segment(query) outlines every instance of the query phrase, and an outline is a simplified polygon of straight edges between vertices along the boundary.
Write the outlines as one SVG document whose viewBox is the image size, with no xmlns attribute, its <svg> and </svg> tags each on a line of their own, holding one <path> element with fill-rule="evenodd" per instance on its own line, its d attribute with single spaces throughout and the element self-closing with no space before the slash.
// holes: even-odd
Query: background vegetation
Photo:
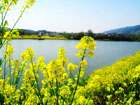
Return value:
<svg viewBox="0 0 140 105">
<path fill-rule="evenodd" d="M 61 32 L 62 33 L 58 32 L 53 32 L 42 30 L 36 31 L 30 30 L 20 29 L 18 30 L 19 32 L 20 37 L 13 37 L 16 39 L 40 39 L 38 38 L 45 39 L 62 39 L 79 40 L 84 36 L 90 36 L 96 40 L 103 40 L 110 41 L 108 40 L 115 41 L 140 41 L 140 35 L 138 34 L 121 34 L 113 33 L 115 34 L 109 33 L 93 33 L 92 30 L 88 30 L 88 32 L 71 33 Z"/>
</svg>

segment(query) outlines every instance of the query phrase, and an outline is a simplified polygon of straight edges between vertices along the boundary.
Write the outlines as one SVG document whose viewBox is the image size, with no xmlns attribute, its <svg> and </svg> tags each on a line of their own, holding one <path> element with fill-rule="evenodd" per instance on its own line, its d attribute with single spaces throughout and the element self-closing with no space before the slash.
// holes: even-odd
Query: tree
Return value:
<svg viewBox="0 0 140 105">
<path fill-rule="evenodd" d="M 86 34 L 88 36 L 94 37 L 92 36 L 94 36 L 94 32 L 93 34 L 92 30 L 89 29 Z"/>
<path fill-rule="evenodd" d="M 85 37 L 85 33 L 83 32 L 81 32 L 76 34 L 72 37 L 77 40 L 78 40 L 82 38 L 84 35 Z"/>
</svg>

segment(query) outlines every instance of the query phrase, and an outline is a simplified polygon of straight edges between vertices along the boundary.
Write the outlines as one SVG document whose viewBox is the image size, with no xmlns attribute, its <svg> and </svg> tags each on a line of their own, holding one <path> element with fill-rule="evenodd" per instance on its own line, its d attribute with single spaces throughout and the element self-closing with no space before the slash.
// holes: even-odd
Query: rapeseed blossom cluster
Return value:
<svg viewBox="0 0 140 105">
<path fill-rule="evenodd" d="M 37 1 L 35 0 L 26 0 L 24 3 L 26 4 L 28 9 Z M 23 8 L 23 7 L 22 6 L 22 8 Z"/>
<path fill-rule="evenodd" d="M 0 96 L 3 97 L 0 101 L 1 104 L 11 104 L 9 103 L 18 104 L 35 104 L 33 105 L 42 104 L 71 104 L 80 104 L 85 105 L 83 104 L 88 104 L 90 105 L 86 99 L 83 95 L 81 91 L 81 89 L 79 85 L 80 78 L 83 77 L 87 63 L 85 59 L 86 52 L 85 54 L 84 52 L 83 58 L 80 63 L 79 65 L 68 62 L 68 60 L 65 55 L 65 50 L 64 48 L 60 48 L 58 54 L 58 58 L 50 61 L 47 65 L 45 62 L 45 58 L 43 56 L 39 57 L 35 62 L 35 53 L 33 49 L 32 48 L 28 48 L 24 51 L 26 52 L 21 53 L 21 60 L 14 60 L 13 57 L 14 48 L 10 45 L 6 46 L 7 47 L 5 53 L 4 51 L 5 58 L 6 56 L 5 62 L 10 62 L 6 64 L 8 66 L 5 66 L 1 68 L 0 69 L 0 87 L 1 85 L 0 92 Z M 75 76 L 74 77 L 75 72 L 80 72 Z M 81 40 L 86 40 L 87 36 L 85 38 Z M 90 41 L 92 41 L 92 38 L 90 38 Z M 82 96 L 80 96 L 79 98 L 80 92 Z M 4 73 L 2 69 L 2 68 L 4 69 Z M 79 100 L 81 102 L 76 102 Z M 42 79 L 39 77 L 42 76 Z M 7 75 L 8 77 L 5 76 Z"/>
<path fill-rule="evenodd" d="M 1 0 L 0 3 L 1 7 L 0 9 L 0 13 L 3 11 L 7 12 L 5 11 L 9 10 L 7 11 L 11 10 L 11 7 L 15 5 L 20 1 L 18 0 Z M 25 4 L 21 7 L 24 8 L 26 7 L 29 8 L 37 1 L 35 0 L 25 0 L 24 3 Z"/>
<path fill-rule="evenodd" d="M 78 65 L 70 63 L 68 64 L 67 65 L 67 70 L 69 70 L 73 72 L 74 74 L 74 70 L 78 68 Z"/>
<path fill-rule="evenodd" d="M 11 10 L 11 8 L 14 4 L 15 6 L 19 0 L 1 0 L 0 3 L 1 7 L 0 12 L 1 14 L 2 10 Z"/>
<path fill-rule="evenodd" d="M 25 52 L 23 53 L 21 53 L 21 59 L 26 62 L 30 62 L 30 61 L 34 60 L 34 56 L 35 54 L 33 49 L 31 48 L 27 48 Z"/>
<path fill-rule="evenodd" d="M 64 63 L 62 64 L 66 64 L 68 61 L 66 60 L 68 60 L 65 56 L 65 49 L 63 47 L 59 49 L 58 58 L 59 59 Z"/>
<path fill-rule="evenodd" d="M 92 57 L 93 57 L 94 53 L 95 52 L 93 52 L 96 47 L 95 46 L 95 42 L 93 38 L 92 37 L 84 36 L 80 41 L 80 43 L 76 45 L 76 48 L 80 49 L 79 50 L 77 54 L 76 55 L 80 58 L 86 53 L 85 57 L 87 54 L 87 56 Z"/>
</svg>

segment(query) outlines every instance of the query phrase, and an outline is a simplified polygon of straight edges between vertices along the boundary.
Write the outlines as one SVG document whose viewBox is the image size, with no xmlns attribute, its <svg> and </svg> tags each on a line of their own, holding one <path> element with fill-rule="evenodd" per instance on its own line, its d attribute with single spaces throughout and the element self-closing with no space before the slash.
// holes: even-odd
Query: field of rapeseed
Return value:
<svg viewBox="0 0 140 105">
<path fill-rule="evenodd" d="M 94 104 L 99 105 L 105 105 L 103 104 L 110 105 L 118 105 L 116 104 L 123 105 L 131 105 L 131 104 L 135 105 L 139 105 L 140 103 L 140 58 L 140 51 L 138 51 L 135 55 L 126 57 L 118 61 L 112 65 L 107 67 L 104 67 L 95 71 L 94 72 L 94 73 L 90 75 L 88 80 L 85 82 L 86 84 L 84 87 L 84 98 L 88 98 L 92 99 Z M 83 93 L 83 90 L 82 91 Z"/>
<path fill-rule="evenodd" d="M 37 61 L 35 61 L 35 51 L 31 48 L 27 48 L 25 52 L 21 53 L 20 60 L 17 60 L 13 58 L 14 49 L 11 44 L 12 38 L 19 37 L 19 32 L 13 28 L 22 16 L 25 10 L 30 8 L 34 4 L 35 0 L 26 0 L 22 8 L 21 13 L 19 17 L 11 30 L 7 30 L 8 23 L 5 19 L 6 16 L 11 7 L 17 4 L 18 0 L 0 0 L 0 12 L 2 19 L 0 26 L 0 49 L 4 50 L 3 54 L 3 58 L 0 58 L 0 105 L 34 105 L 118 105 L 116 104 L 125 105 L 123 104 L 130 105 L 132 104 L 139 105 L 140 103 L 140 52 L 137 52 L 135 55 L 124 58 L 112 65 L 107 67 L 104 67 L 95 71 L 87 77 L 83 79 L 85 71 L 86 66 L 88 63 L 86 59 L 88 57 L 94 57 L 95 42 L 93 38 L 86 36 L 85 35 L 75 47 L 79 50 L 76 55 L 81 60 L 79 63 L 75 64 L 68 62 L 68 60 L 65 56 L 65 49 L 60 47 L 58 54 L 58 58 L 51 61 L 47 64 L 44 63 L 45 60 L 43 56 L 39 57 Z M 75 76 L 74 71 L 79 71 Z M 44 79 L 40 79 L 41 76 Z"/>
<path fill-rule="evenodd" d="M 57 36 L 53 37 L 49 36 L 41 36 L 41 37 L 37 35 L 15 35 L 11 38 L 14 39 L 32 39 L 43 40 L 47 39 L 52 40 L 50 39 L 55 40 L 66 40 L 68 39 L 63 36 Z M 1 37 L 0 35 L 0 39 L 1 38 L 5 39 L 6 37 L 7 36 Z"/>
<path fill-rule="evenodd" d="M 29 48 L 23 53 L 21 53 L 21 62 L 20 60 L 16 60 L 12 57 L 14 50 L 15 49 L 11 46 L 10 35 L 4 44 L 4 46 L 6 50 L 4 53 L 4 59 L 0 61 L 2 62 L 0 70 L 0 100 L 1 104 L 28 104 L 26 105 L 34 104 L 32 105 L 41 104 L 50 104 L 48 105 L 57 104 L 85 104 L 85 100 L 80 100 L 83 98 L 79 98 L 79 93 L 77 92 L 81 90 L 79 88 L 79 84 L 80 78 L 84 77 L 85 69 L 85 68 L 87 64 L 86 56 L 91 57 L 94 55 L 93 51 L 95 48 L 95 42 L 93 38 L 87 36 L 83 37 L 80 41 L 76 46 L 79 50 L 76 56 L 80 58 L 81 60 L 82 61 L 78 64 L 80 65 L 73 64 L 68 62 L 68 60 L 65 56 L 65 52 L 64 48 L 59 48 L 58 58 L 53 60 L 48 64 L 44 64 L 44 57 L 39 57 L 37 61 L 34 61 L 34 57 L 35 53 L 34 53 L 33 49 Z M 92 99 L 88 98 L 86 102 L 86 104 L 91 104 L 93 103 Z M 41 87 L 40 84 L 40 73 L 42 73 L 43 77 L 41 81 Z M 76 76 L 72 75 L 74 74 L 74 70 L 78 70 L 78 72 Z M 20 80 L 22 80 L 22 83 L 20 84 Z M 20 85 L 20 87 L 18 89 L 19 84 Z"/>
</svg>

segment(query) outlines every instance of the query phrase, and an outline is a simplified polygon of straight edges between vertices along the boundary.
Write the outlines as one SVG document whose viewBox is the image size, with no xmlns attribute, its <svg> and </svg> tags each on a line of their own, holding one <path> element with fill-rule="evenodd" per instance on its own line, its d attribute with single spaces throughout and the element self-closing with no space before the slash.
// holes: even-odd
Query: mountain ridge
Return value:
<svg viewBox="0 0 140 105">
<path fill-rule="evenodd" d="M 136 35 L 140 35 L 140 25 L 136 25 L 134 26 L 130 26 L 119 28 L 113 29 L 106 31 L 102 32 L 104 33 L 109 34 L 122 34 L 126 35 L 131 34 Z"/>
</svg>

